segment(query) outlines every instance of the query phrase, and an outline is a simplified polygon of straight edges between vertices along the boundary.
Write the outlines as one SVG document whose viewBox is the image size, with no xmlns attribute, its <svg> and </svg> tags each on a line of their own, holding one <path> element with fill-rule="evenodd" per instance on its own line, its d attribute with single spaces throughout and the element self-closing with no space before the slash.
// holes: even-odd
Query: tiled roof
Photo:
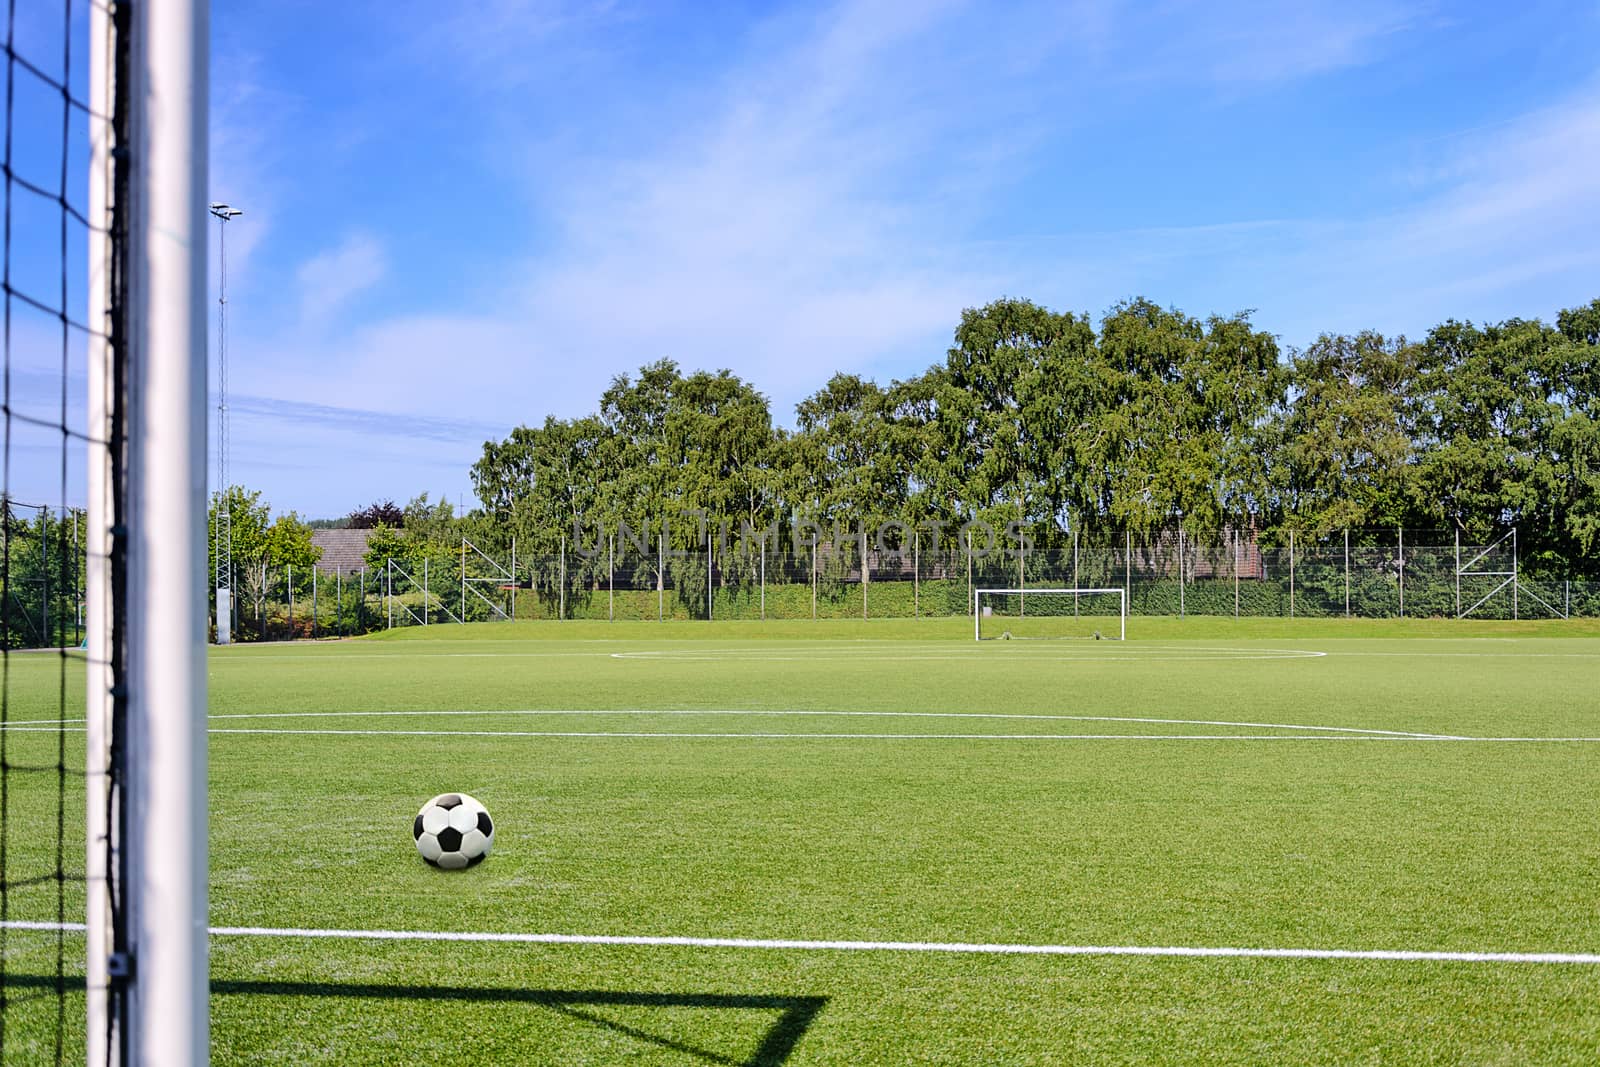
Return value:
<svg viewBox="0 0 1600 1067">
<path fill-rule="evenodd" d="M 373 532 L 369 529 L 326 529 L 312 531 L 312 543 L 322 549 L 322 554 L 316 566 L 319 571 L 328 574 L 342 572 L 348 574 L 363 570 L 366 566 L 364 557 L 369 539 Z"/>
</svg>

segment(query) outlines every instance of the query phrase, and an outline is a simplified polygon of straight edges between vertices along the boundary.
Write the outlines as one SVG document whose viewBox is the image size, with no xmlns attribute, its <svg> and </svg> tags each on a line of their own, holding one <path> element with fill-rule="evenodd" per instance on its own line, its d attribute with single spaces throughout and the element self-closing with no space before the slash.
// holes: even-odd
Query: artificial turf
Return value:
<svg viewBox="0 0 1600 1067">
<path fill-rule="evenodd" d="M 1134 619 L 1129 642 L 971 642 L 967 622 L 555 624 L 412 628 L 372 640 L 214 649 L 209 659 L 212 840 L 212 923 L 227 926 L 1068 945 L 1600 953 L 1600 742 L 1458 741 L 1406 736 L 1600 738 L 1600 632 L 1588 624 Z M 728 1063 L 1592 1063 L 1600 1054 L 1600 965 L 1304 959 L 1015 956 L 693 947 L 440 943 L 221 936 L 213 940 L 213 1043 L 217 1062 Z M 7 1063 L 50 1055 L 56 1015 L 54 934 L 7 930 Z M 496 815 L 496 851 L 484 865 L 455 875 L 425 867 L 410 844 L 410 817 L 431 794 L 470 791 Z M 47 771 L 8 776 L 8 870 L 14 879 L 53 864 L 56 778 Z M 13 654 L 6 666 L 11 720 L 57 718 L 60 659 Z M 56 757 L 56 733 L 7 731 L 9 760 L 48 766 Z M 49 881 L 11 893 L 9 918 L 54 919 L 57 888 Z M 67 1022 L 81 1018 L 81 934 L 66 940 Z M 81 870 L 81 779 L 69 781 L 68 866 Z M 780 714 L 801 711 L 1093 716 L 1099 719 Z M 81 713 L 81 666 L 70 662 L 68 717 Z M 81 734 L 67 734 L 68 764 L 81 766 Z M 81 889 L 67 884 L 68 919 L 81 912 Z"/>
</svg>

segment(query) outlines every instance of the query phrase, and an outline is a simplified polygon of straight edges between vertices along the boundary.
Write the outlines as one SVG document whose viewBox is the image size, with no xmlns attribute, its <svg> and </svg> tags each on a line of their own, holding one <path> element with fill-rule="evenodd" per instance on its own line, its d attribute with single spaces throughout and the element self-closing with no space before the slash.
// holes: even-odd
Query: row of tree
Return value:
<svg viewBox="0 0 1600 1067">
<path fill-rule="evenodd" d="M 84 550 L 88 526 L 82 509 L 56 509 L 19 503 L 0 497 L 0 648 L 76 646 L 84 637 L 83 596 L 86 562 Z"/>
<path fill-rule="evenodd" d="M 487 442 L 471 476 L 485 511 L 481 536 L 551 552 L 580 525 L 659 530 L 663 518 L 677 524 L 674 540 L 699 537 L 683 514 L 757 527 L 802 521 L 872 527 L 888 519 L 1025 525 L 1041 548 L 1060 547 L 1074 531 L 1253 528 L 1268 542 L 1294 532 L 1309 540 L 1346 528 L 1454 528 L 1467 542 L 1484 542 L 1516 527 L 1527 559 L 1576 573 L 1594 573 L 1600 540 L 1600 301 L 1562 312 L 1554 325 L 1520 318 L 1488 326 L 1448 321 L 1416 341 L 1370 333 L 1322 336 L 1305 349 L 1286 349 L 1243 314 L 1201 320 L 1141 299 L 1120 303 L 1100 321 L 1005 298 L 963 314 L 945 358 L 917 376 L 884 384 L 841 373 L 798 405 L 793 431 L 775 425 L 767 397 L 730 371 L 685 373 L 668 359 L 614 379 L 593 415 L 516 428 L 505 440 Z"/>
</svg>

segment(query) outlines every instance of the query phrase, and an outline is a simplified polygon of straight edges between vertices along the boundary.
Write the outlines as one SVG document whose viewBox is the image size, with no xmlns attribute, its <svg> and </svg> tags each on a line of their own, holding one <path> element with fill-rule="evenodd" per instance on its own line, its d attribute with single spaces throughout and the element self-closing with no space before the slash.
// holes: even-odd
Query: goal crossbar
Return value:
<svg viewBox="0 0 1600 1067">
<path fill-rule="evenodd" d="M 1070 595 L 1077 596 L 1102 595 L 1116 595 L 1119 599 L 1117 640 L 1126 640 L 1127 591 L 1122 587 L 1106 588 L 997 588 L 976 588 L 972 604 L 975 640 L 982 641 L 983 597 L 988 596 L 999 596 Z"/>
</svg>

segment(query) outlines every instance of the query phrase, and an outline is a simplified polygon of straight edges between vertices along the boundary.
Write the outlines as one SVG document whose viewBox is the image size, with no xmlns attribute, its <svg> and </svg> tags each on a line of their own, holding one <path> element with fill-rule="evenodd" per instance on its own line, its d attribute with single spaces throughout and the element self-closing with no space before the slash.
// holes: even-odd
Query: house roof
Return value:
<svg viewBox="0 0 1600 1067">
<path fill-rule="evenodd" d="M 322 554 L 316 566 L 319 571 L 328 574 L 358 572 L 366 568 L 364 557 L 370 537 L 374 531 L 370 529 L 327 529 L 313 531 L 311 540 L 313 544 L 322 549 Z"/>
</svg>

